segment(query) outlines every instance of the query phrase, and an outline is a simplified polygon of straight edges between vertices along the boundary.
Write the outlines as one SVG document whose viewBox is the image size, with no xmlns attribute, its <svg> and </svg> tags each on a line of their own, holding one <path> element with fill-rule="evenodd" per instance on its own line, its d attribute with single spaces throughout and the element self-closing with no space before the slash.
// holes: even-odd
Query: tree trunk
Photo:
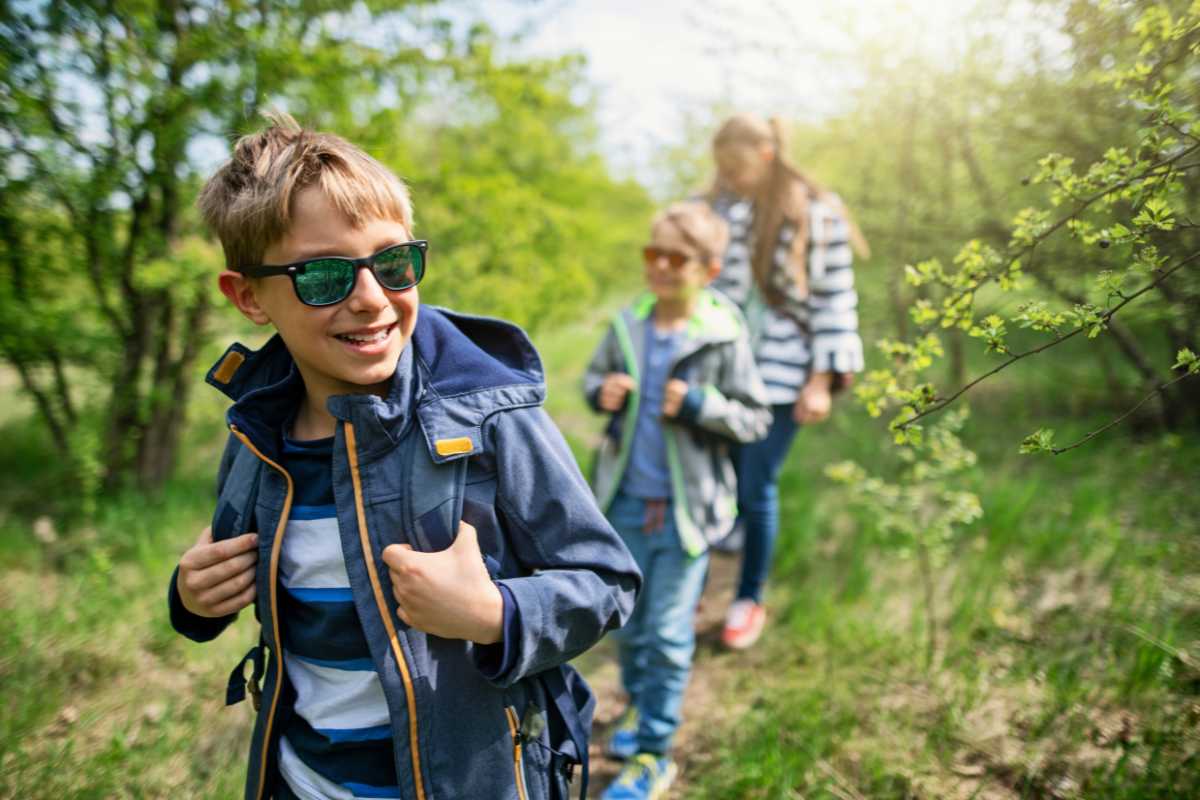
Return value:
<svg viewBox="0 0 1200 800">
<path fill-rule="evenodd" d="M 110 410 L 105 439 L 106 443 L 103 489 L 108 492 L 117 489 L 136 463 L 136 457 L 144 431 L 141 413 L 141 388 L 143 373 L 143 363 L 148 343 L 148 321 L 139 316 L 131 319 L 133 330 L 122 342 L 121 361 L 115 372 L 109 404 Z"/>
<path fill-rule="evenodd" d="M 942 184 L 940 193 L 942 220 L 952 220 L 956 211 L 956 197 L 954 189 L 954 167 L 956 160 L 951 130 L 943 128 L 939 135 L 941 147 L 941 174 Z M 948 357 L 948 380 L 951 386 L 963 386 L 967 381 L 964 343 L 965 333 L 956 327 L 946 331 Z M 943 112 L 948 120 L 953 118 L 951 111 L 947 109 Z M 965 121 L 953 127 L 965 127 Z"/>
<path fill-rule="evenodd" d="M 174 471 L 183 429 L 186 423 L 186 410 L 193 385 L 192 370 L 202 342 L 208 313 L 210 309 L 207 295 L 199 291 L 197 301 L 189 310 L 183 326 L 178 328 L 164 316 L 162 320 L 165 329 L 158 331 L 164 342 L 181 340 L 177 355 L 172 359 L 163 357 L 165 343 L 160 349 L 160 356 L 157 361 L 152 392 L 152 410 L 143 441 L 137 456 L 137 479 L 139 487 L 148 490 L 159 488 L 164 480 Z"/>
<path fill-rule="evenodd" d="M 916 548 L 921 579 L 924 592 L 924 601 L 926 616 L 926 667 L 932 669 L 936 663 L 938 650 L 938 617 L 936 605 L 936 590 L 931 560 L 930 548 L 925 542 L 917 541 Z"/>
</svg>

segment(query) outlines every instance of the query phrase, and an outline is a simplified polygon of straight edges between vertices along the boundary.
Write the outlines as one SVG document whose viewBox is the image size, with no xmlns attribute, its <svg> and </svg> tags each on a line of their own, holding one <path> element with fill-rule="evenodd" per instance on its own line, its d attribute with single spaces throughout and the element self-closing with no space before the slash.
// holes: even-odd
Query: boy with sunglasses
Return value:
<svg viewBox="0 0 1200 800">
<path fill-rule="evenodd" d="M 228 268 L 217 278 L 222 292 L 245 317 L 277 333 L 256 353 L 234 344 L 207 377 L 231 397 L 229 442 L 218 472 L 218 502 L 213 524 L 183 556 L 170 584 L 171 624 L 196 642 L 213 639 L 252 601 L 263 635 L 230 678 L 227 703 L 244 696 L 246 661 L 254 666 L 249 688 L 258 711 L 246 787 L 246 798 L 564 798 L 570 769 L 560 743 L 586 729 L 590 708 L 583 701 L 582 720 L 560 712 L 564 693 L 585 700 L 588 691 L 563 664 L 628 618 L 641 579 L 636 565 L 593 501 L 562 438 L 541 407 L 545 392 L 540 362 L 525 334 L 510 324 L 419 305 L 417 285 L 426 272 L 427 244 L 413 239 L 409 196 L 398 177 L 339 137 L 302 130 L 291 118 L 276 114 L 266 130 L 244 138 L 200 193 L 199 208 L 222 242 Z"/>
<path fill-rule="evenodd" d="M 644 587 L 629 623 L 618 634 L 621 675 L 630 703 L 608 745 L 609 754 L 630 761 L 604 795 L 605 800 L 637 800 L 662 797 L 677 773 L 668 751 L 677 726 L 694 648 L 693 620 L 708 566 L 707 547 L 727 535 L 736 516 L 736 486 L 730 453 L 733 445 L 761 439 L 770 423 L 764 387 L 755 367 L 744 321 L 736 307 L 706 287 L 719 272 L 728 236 L 726 224 L 703 202 L 675 203 L 653 220 L 651 242 L 643 250 L 647 291 L 616 316 L 585 375 L 585 395 L 595 410 L 613 415 L 597 457 L 593 486 L 602 508 L 627 544 L 644 575 Z"/>
</svg>

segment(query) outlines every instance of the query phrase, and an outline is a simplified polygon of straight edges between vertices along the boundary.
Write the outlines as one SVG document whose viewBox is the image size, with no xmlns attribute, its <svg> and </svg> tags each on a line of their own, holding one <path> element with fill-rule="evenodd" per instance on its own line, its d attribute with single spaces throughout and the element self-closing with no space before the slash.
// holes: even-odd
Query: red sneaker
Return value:
<svg viewBox="0 0 1200 800">
<path fill-rule="evenodd" d="M 747 599 L 738 599 L 729 607 L 722 635 L 722 642 L 726 647 L 737 650 L 749 648 L 758 641 L 764 627 L 766 615 L 764 606 Z"/>
</svg>

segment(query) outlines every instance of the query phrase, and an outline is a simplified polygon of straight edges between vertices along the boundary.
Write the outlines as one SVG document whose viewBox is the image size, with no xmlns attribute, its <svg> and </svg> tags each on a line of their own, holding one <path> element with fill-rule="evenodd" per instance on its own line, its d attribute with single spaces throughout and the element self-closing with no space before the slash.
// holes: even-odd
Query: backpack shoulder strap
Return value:
<svg viewBox="0 0 1200 800">
<path fill-rule="evenodd" d="M 574 753 L 566 752 L 567 757 L 580 765 L 581 770 L 580 800 L 586 800 L 589 778 L 589 738 L 596 701 L 590 688 L 580 674 L 570 664 L 562 664 L 557 667 L 546 670 L 537 676 L 554 705 L 558 719 L 566 730 L 567 741 L 574 747 Z M 564 743 L 563 750 L 567 750 Z"/>
<path fill-rule="evenodd" d="M 232 448 L 232 461 L 222 483 L 212 522 L 212 534 L 214 542 L 231 538 L 250 531 L 253 526 L 255 505 L 257 498 L 262 462 L 231 434 L 228 448 Z"/>
<path fill-rule="evenodd" d="M 255 528 L 255 508 L 262 462 L 231 434 L 222 463 L 220 490 L 211 528 L 213 540 L 218 541 L 238 536 Z M 264 671 L 263 639 L 260 631 L 259 640 L 235 666 L 227 682 L 225 702 L 229 706 L 242 702 L 249 688 L 255 710 L 260 708 L 260 686 Z M 252 664 L 252 677 L 247 681 L 244 670 L 247 662 Z"/>
<path fill-rule="evenodd" d="M 415 429 L 399 445 L 408 451 L 400 454 L 406 472 L 403 483 L 407 487 L 400 502 L 405 506 L 402 516 L 412 534 L 412 544 L 418 551 L 433 552 L 447 549 L 454 541 L 463 512 L 467 466 L 467 458 L 463 457 L 440 464 L 434 462 L 422 437 Z"/>
</svg>

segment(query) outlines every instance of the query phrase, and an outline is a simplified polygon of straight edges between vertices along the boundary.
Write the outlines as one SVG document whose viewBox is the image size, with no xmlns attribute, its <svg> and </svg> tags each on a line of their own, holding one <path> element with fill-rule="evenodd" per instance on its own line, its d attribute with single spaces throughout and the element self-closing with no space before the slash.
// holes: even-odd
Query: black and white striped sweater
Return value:
<svg viewBox="0 0 1200 800">
<path fill-rule="evenodd" d="M 749 323 L 755 358 L 772 404 L 793 403 L 812 372 L 854 373 L 863 369 L 863 346 L 858 331 L 857 298 L 854 281 L 848 223 L 832 205 L 817 199 L 811 200 L 809 230 L 813 232 L 808 245 L 808 297 L 789 314 L 767 306 L 755 284 L 751 263 L 751 235 L 754 211 L 752 201 L 730 194 L 720 194 L 711 204 L 730 226 L 730 242 L 724 255 L 722 271 L 712 285 L 740 306 Z M 789 250 L 796 227 L 784 222 L 776 245 L 774 269 L 790 271 Z"/>
</svg>

